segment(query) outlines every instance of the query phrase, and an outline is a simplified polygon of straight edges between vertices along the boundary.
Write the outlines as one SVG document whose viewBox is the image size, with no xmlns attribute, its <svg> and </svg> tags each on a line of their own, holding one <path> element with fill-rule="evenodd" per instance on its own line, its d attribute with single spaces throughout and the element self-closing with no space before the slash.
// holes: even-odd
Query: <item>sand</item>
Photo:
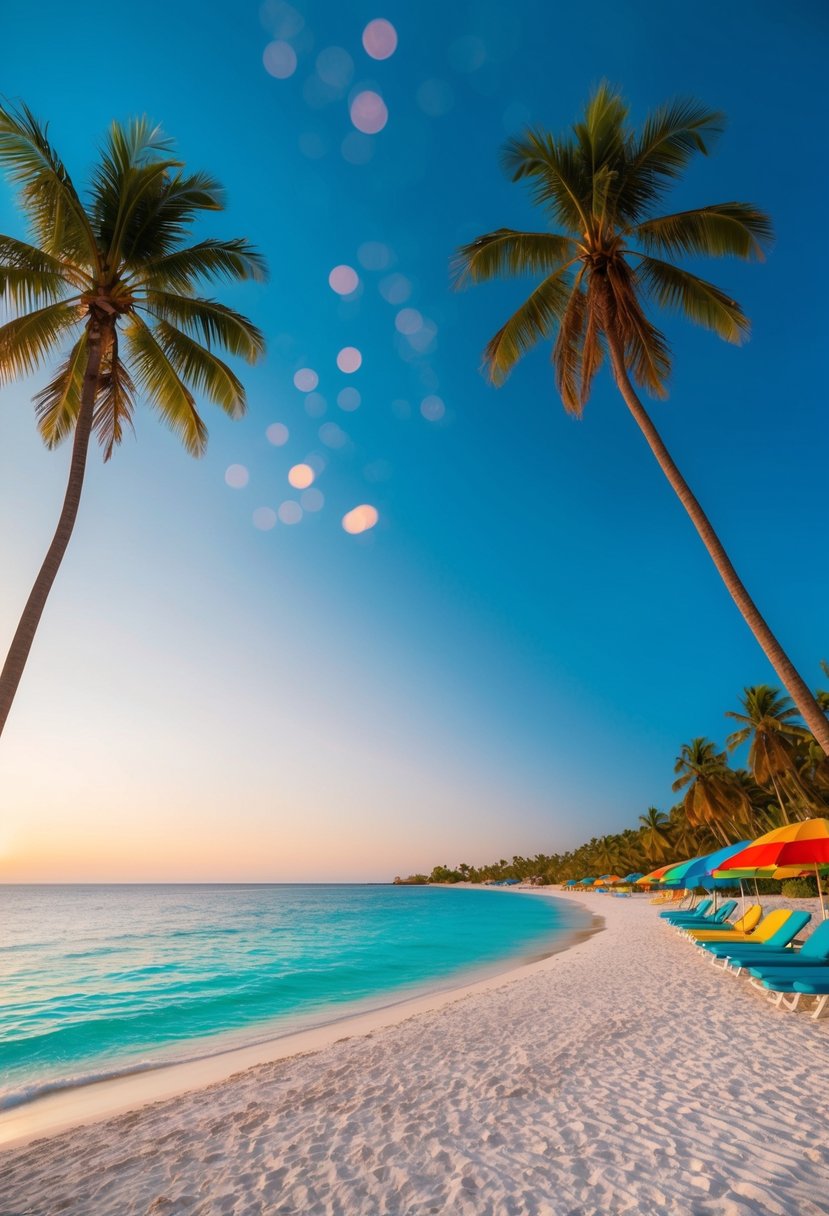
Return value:
<svg viewBox="0 0 829 1216">
<path fill-rule="evenodd" d="M 605 919 L 605 929 L 551 958 L 391 1025 L 304 1054 L 255 1067 L 221 1083 L 4 1152 L 0 1157 L 0 1213 L 4 1216 L 416 1216 L 453 1213 L 459 1216 L 662 1216 L 741 1216 L 748 1213 L 808 1216 L 829 1211 L 829 1023 L 775 1009 L 741 980 L 714 969 L 661 923 L 649 902 L 590 895 L 575 901 Z"/>
</svg>

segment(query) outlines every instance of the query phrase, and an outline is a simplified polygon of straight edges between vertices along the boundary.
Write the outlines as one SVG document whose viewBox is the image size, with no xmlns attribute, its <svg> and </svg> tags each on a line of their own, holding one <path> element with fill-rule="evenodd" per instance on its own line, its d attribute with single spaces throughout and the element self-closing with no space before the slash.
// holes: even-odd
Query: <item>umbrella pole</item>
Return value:
<svg viewBox="0 0 829 1216">
<path fill-rule="evenodd" d="M 739 881 L 740 885 L 741 901 L 742 906 L 741 909 L 742 916 L 745 917 L 746 911 L 746 898 L 743 879 L 741 878 Z"/>
<path fill-rule="evenodd" d="M 824 902 L 823 894 L 820 879 L 819 868 L 817 863 L 815 863 L 815 872 L 817 887 L 821 905 L 822 917 L 825 922 L 828 919 L 827 912 Z"/>
</svg>

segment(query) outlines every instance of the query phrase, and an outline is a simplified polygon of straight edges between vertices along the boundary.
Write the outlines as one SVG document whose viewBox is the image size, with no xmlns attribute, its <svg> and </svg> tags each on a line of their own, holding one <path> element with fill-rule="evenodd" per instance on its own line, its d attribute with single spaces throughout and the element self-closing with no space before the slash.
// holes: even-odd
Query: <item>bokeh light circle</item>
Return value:
<svg viewBox="0 0 829 1216">
<path fill-rule="evenodd" d="M 371 529 L 377 524 L 379 517 L 377 509 L 369 504 L 361 504 L 345 514 L 342 520 L 342 527 L 348 534 L 356 535 Z"/>
<path fill-rule="evenodd" d="M 322 425 L 319 430 L 319 437 L 322 443 L 328 447 L 334 449 L 338 449 L 344 447 L 348 441 L 348 435 L 335 423 L 329 422 Z"/>
<path fill-rule="evenodd" d="M 421 314 L 418 310 L 411 308 L 404 308 L 398 312 L 395 318 L 395 327 L 399 333 L 406 335 L 410 335 L 415 333 L 423 327 L 423 318 Z"/>
<path fill-rule="evenodd" d="M 351 374 L 357 371 L 360 367 L 362 363 L 362 357 L 361 353 L 357 348 L 348 346 L 341 349 L 338 353 L 336 361 L 339 370 L 346 374 Z"/>
<path fill-rule="evenodd" d="M 307 393 L 316 389 L 319 382 L 319 376 L 312 368 L 301 368 L 295 374 L 293 378 L 293 382 L 295 386 L 299 391 Z"/>
<path fill-rule="evenodd" d="M 388 119 L 388 110 L 381 96 L 372 90 L 363 90 L 354 97 L 350 106 L 350 115 L 352 123 L 360 132 L 370 135 L 376 134 L 386 126 Z"/>
<path fill-rule="evenodd" d="M 363 47 L 368 55 L 375 60 L 384 60 L 388 58 L 395 52 L 398 42 L 398 37 L 395 27 L 387 20 L 380 17 L 369 22 L 363 31 L 362 38 Z"/>
<path fill-rule="evenodd" d="M 301 521 L 303 514 L 303 510 L 297 501 L 287 500 L 280 505 L 277 513 L 280 521 L 287 525 L 292 525 L 297 524 Z"/>
<path fill-rule="evenodd" d="M 361 396 L 358 390 L 352 386 L 348 386 L 339 392 L 337 398 L 337 403 L 341 409 L 347 412 L 352 412 L 359 408 L 361 401 Z"/>
<path fill-rule="evenodd" d="M 317 57 L 316 62 L 317 73 L 322 81 L 332 88 L 345 89 L 353 77 L 354 63 L 348 52 L 341 47 L 333 46 L 322 50 Z"/>
<path fill-rule="evenodd" d="M 314 480 L 315 476 L 314 470 L 307 464 L 302 463 L 293 466 L 289 471 L 288 476 L 288 480 L 291 486 L 297 489 L 305 489 L 311 486 Z"/>
<path fill-rule="evenodd" d="M 438 421 L 444 417 L 445 413 L 445 405 L 442 399 L 436 395 L 430 395 L 421 400 L 420 411 L 423 417 L 428 421 Z"/>
<path fill-rule="evenodd" d="M 341 144 L 341 153 L 345 161 L 356 166 L 367 164 L 372 158 L 374 154 L 374 142 L 372 138 L 353 129 L 346 135 Z"/>
<path fill-rule="evenodd" d="M 368 270 L 379 271 L 387 268 L 392 262 L 392 253 L 388 246 L 378 241 L 365 241 L 359 247 L 357 253 L 358 259 L 363 267 Z"/>
<path fill-rule="evenodd" d="M 277 422 L 272 424 L 267 427 L 266 436 L 269 442 L 275 446 L 283 446 L 288 442 L 289 436 L 289 429 L 282 423 Z"/>
<path fill-rule="evenodd" d="M 383 298 L 392 305 L 399 305 L 408 300 L 412 291 L 412 284 L 403 274 L 395 273 L 386 276 L 379 282 L 379 291 Z"/>
<path fill-rule="evenodd" d="M 359 276 L 353 268 L 345 264 L 341 264 L 332 268 L 328 278 L 329 285 L 336 294 L 343 296 L 352 294 L 359 285 Z"/>
<path fill-rule="evenodd" d="M 252 518 L 254 526 L 259 530 L 265 531 L 270 530 L 277 524 L 277 513 L 271 507 L 259 507 L 253 513 Z"/>
<path fill-rule="evenodd" d="M 316 488 L 312 488 L 303 492 L 300 497 L 301 506 L 306 512 L 313 513 L 321 510 L 324 505 L 324 496 L 320 490 Z"/>
<path fill-rule="evenodd" d="M 315 418 L 320 417 L 325 414 L 327 407 L 327 402 L 325 397 L 318 392 L 313 392 L 306 395 L 304 404 L 305 410 L 309 417 Z"/>
<path fill-rule="evenodd" d="M 263 53 L 263 64 L 269 75 L 278 79 L 286 79 L 293 75 L 297 66 L 297 58 L 296 53 L 290 44 L 280 39 L 267 44 Z"/>
<path fill-rule="evenodd" d="M 245 487 L 249 481 L 249 472 L 247 468 L 240 464 L 232 464 L 226 469 L 225 476 L 225 481 L 228 486 L 235 489 L 240 489 Z"/>
</svg>

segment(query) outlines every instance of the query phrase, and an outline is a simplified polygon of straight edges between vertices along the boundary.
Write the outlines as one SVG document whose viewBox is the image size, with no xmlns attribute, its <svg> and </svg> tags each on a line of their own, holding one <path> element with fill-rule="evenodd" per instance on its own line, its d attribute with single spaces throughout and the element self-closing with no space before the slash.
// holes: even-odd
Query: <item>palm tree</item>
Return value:
<svg viewBox="0 0 829 1216">
<path fill-rule="evenodd" d="M 654 110 L 638 133 L 628 125 L 628 109 L 621 96 L 604 83 L 595 90 L 571 135 L 558 139 L 544 130 L 531 130 L 507 143 L 503 162 L 515 181 L 528 180 L 535 203 L 565 231 L 522 232 L 501 227 L 460 248 L 456 268 L 457 284 L 489 280 L 504 274 L 538 274 L 543 276 L 531 294 L 488 343 L 483 357 L 490 380 L 501 385 L 515 364 L 536 342 L 556 336 L 553 359 L 557 387 L 566 410 L 580 417 L 603 358 L 607 353 L 616 385 L 670 483 L 688 513 L 735 602 L 823 750 L 829 755 L 829 723 L 743 585 L 709 520 L 663 443 L 634 386 L 664 398 L 672 361 L 666 339 L 647 317 L 646 303 L 680 309 L 688 319 L 737 344 L 747 336 L 749 324 L 739 305 L 719 288 L 677 265 L 671 258 L 688 254 L 760 258 L 773 233 L 768 215 L 746 203 L 726 202 L 665 215 L 655 213 L 664 193 L 678 179 L 695 153 L 707 154 L 711 140 L 722 128 L 724 117 L 693 101 L 676 101 Z"/>
<path fill-rule="evenodd" d="M 648 860 L 652 862 L 657 862 L 662 860 L 667 856 L 672 844 L 669 833 L 670 821 L 667 815 L 661 812 L 656 807 L 650 807 L 645 815 L 639 816 L 641 842 Z"/>
<path fill-rule="evenodd" d="M 748 796 L 733 770 L 728 767 L 726 753 L 717 751 L 714 743 L 699 736 L 682 747 L 673 771 L 678 775 L 672 786 L 673 791 L 687 790 L 682 804 L 691 827 L 707 825 L 726 844 L 730 842 L 730 836 L 726 828 L 745 820 L 751 812 Z"/>
<path fill-rule="evenodd" d="M 193 456 L 204 452 L 208 434 L 194 399 L 198 393 L 236 419 L 245 412 L 245 390 L 236 375 L 215 353 L 217 347 L 254 363 L 265 350 L 262 335 L 250 321 L 214 299 L 199 294 L 203 284 L 219 280 L 265 279 L 264 260 L 245 239 L 186 241 L 199 213 L 224 208 L 220 184 L 204 172 L 186 173 L 181 161 L 172 158 L 170 141 L 144 118 L 111 127 L 91 177 L 88 202 L 84 204 L 43 127 L 27 108 L 0 108 L 0 164 L 16 187 L 29 224 L 32 243 L 0 235 L 0 295 L 14 316 L 0 327 L 0 384 L 35 371 L 63 346 L 65 353 L 50 382 L 34 396 L 38 427 L 45 444 L 52 449 L 73 433 L 68 486 L 56 531 L 26 605 L 0 677 L 0 734 L 5 725 L 45 604 L 69 542 L 78 512 L 90 438 L 94 431 L 108 460 L 132 422 L 137 397 L 151 405 Z"/>
<path fill-rule="evenodd" d="M 759 785 L 772 785 L 785 823 L 790 822 L 781 792 L 781 779 L 789 778 L 798 782 L 796 760 L 798 743 L 809 738 L 807 730 L 791 721 L 798 716 L 798 711 L 780 691 L 767 685 L 747 687 L 741 700 L 742 712 L 727 711 L 726 716 L 742 724 L 726 741 L 729 752 L 750 741 L 748 761 L 752 775 Z"/>
</svg>

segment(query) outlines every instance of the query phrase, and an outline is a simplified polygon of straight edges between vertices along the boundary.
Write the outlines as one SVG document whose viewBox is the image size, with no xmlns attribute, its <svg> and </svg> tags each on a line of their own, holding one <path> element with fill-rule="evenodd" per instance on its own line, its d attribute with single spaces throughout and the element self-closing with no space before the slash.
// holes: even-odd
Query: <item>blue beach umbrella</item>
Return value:
<svg viewBox="0 0 829 1216">
<path fill-rule="evenodd" d="M 643 872 L 634 872 L 624 877 L 622 881 L 626 883 L 632 882 L 636 881 L 644 876 Z"/>
<path fill-rule="evenodd" d="M 728 885 L 728 879 L 721 880 L 712 878 L 712 874 L 729 858 L 744 850 L 750 842 L 743 841 L 728 845 L 712 853 L 696 859 L 689 864 L 683 877 L 687 886 L 703 886 L 707 889 L 720 885 Z M 735 882 L 731 881 L 732 887 Z"/>
<path fill-rule="evenodd" d="M 578 880 L 572 879 L 565 882 L 564 886 L 568 887 L 572 887 L 578 884 Z"/>
</svg>

